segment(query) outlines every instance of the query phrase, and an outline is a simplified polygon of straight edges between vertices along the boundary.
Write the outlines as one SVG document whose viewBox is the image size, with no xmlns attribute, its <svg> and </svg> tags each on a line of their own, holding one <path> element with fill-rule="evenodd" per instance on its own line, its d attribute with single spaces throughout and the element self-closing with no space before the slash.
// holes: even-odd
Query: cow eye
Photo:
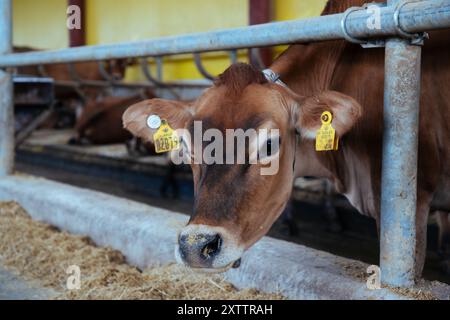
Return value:
<svg viewBox="0 0 450 320">
<path fill-rule="evenodd" d="M 282 140 L 278 137 L 274 138 L 270 138 L 266 140 L 266 141 L 261 147 L 258 153 L 258 157 L 259 159 L 263 159 L 267 157 L 270 157 L 277 154 L 278 152 L 281 141 Z"/>
<path fill-rule="evenodd" d="M 267 156 L 271 156 L 272 154 L 272 139 L 268 139 L 266 143 Z"/>
</svg>

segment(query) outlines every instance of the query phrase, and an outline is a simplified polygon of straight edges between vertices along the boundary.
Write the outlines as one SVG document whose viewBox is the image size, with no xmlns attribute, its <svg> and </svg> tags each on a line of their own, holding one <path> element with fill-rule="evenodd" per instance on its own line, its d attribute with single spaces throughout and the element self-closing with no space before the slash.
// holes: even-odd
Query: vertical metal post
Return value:
<svg viewBox="0 0 450 320">
<path fill-rule="evenodd" d="M 381 281 L 386 285 L 404 287 L 413 285 L 415 273 L 416 215 L 417 183 L 417 166 L 419 115 L 421 46 L 411 45 L 409 40 L 391 38 L 386 41 L 385 56 L 384 115 L 383 155 L 382 160 L 381 220 L 380 227 L 380 255 Z M 387 5 L 396 5 L 400 0 L 390 0 Z"/>
<path fill-rule="evenodd" d="M 12 77 L 10 73 L 5 70 L 0 70 L 0 177 L 10 174 L 13 170 L 14 162 L 14 124 L 13 101 L 13 92 Z M 12 47 L 12 4 L 11 0 L 0 0 L 0 55 L 11 52 Z"/>
</svg>

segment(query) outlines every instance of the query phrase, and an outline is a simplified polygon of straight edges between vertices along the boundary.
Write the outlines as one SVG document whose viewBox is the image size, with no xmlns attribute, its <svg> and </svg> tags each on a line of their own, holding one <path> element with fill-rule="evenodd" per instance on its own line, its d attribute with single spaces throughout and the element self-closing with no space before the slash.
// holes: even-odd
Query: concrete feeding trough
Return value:
<svg viewBox="0 0 450 320">
<path fill-rule="evenodd" d="M 18 175 L 0 179 L 0 201 L 17 201 L 35 219 L 45 222 L 72 233 L 89 236 L 99 246 L 109 246 L 122 252 L 127 258 L 127 262 L 140 268 L 164 265 L 175 262 L 174 249 L 178 231 L 188 220 L 187 216 L 98 192 L 83 189 L 34 177 Z M 291 299 L 407 299 L 415 296 L 387 289 L 369 290 L 363 275 L 368 266 L 358 261 L 344 258 L 296 244 L 265 237 L 244 254 L 243 260 L 240 268 L 231 270 L 225 273 L 225 278 L 238 288 L 255 288 L 268 293 L 280 293 Z M 450 299 L 450 287 L 443 283 L 423 283 L 435 298 Z"/>
</svg>

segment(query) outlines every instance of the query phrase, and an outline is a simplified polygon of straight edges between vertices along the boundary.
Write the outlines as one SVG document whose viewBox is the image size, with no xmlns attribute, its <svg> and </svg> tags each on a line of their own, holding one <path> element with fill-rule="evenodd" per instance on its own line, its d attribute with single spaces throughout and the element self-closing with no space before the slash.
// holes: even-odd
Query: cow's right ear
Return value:
<svg viewBox="0 0 450 320">
<path fill-rule="evenodd" d="M 355 124 L 362 117 L 362 107 L 356 100 L 349 96 L 335 91 L 324 91 L 316 95 L 307 97 L 299 97 L 296 99 L 299 107 L 295 126 L 297 130 L 303 136 L 307 138 L 314 139 L 318 130 L 322 125 L 321 117 L 324 111 L 330 112 L 333 118 L 331 124 L 339 137 L 344 136 Z"/>
<path fill-rule="evenodd" d="M 152 115 L 160 116 L 160 119 L 167 120 L 168 124 L 175 130 L 184 128 L 187 122 L 192 119 L 191 107 L 189 103 L 172 100 L 156 99 L 151 99 L 140 102 L 129 107 L 122 116 L 123 126 L 135 136 L 142 138 L 146 141 L 151 141 L 152 143 L 153 135 L 156 130 L 149 127 L 146 120 Z"/>
</svg>

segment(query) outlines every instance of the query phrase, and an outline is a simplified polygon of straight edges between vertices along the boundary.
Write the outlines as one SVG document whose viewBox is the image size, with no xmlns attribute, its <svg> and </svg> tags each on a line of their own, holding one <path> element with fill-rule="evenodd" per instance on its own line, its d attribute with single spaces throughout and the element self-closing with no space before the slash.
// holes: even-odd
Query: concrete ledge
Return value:
<svg viewBox="0 0 450 320">
<path fill-rule="evenodd" d="M 23 176 L 11 176 L 0 180 L 0 201 L 17 201 L 31 214 L 34 219 L 44 221 L 72 233 L 86 235 L 99 245 L 110 246 L 124 253 L 129 263 L 142 268 L 174 262 L 174 248 L 177 232 L 188 220 L 187 216 L 124 199 L 39 178 Z M 364 271 L 367 266 L 360 262 L 339 257 L 303 246 L 265 237 L 244 255 L 241 267 L 227 272 L 224 276 L 238 288 L 251 287 L 268 292 L 279 292 L 292 299 L 408 299 L 387 289 L 368 290 L 365 283 L 345 270 L 356 268 Z M 439 284 L 439 297 L 450 299 L 450 286 Z"/>
</svg>

